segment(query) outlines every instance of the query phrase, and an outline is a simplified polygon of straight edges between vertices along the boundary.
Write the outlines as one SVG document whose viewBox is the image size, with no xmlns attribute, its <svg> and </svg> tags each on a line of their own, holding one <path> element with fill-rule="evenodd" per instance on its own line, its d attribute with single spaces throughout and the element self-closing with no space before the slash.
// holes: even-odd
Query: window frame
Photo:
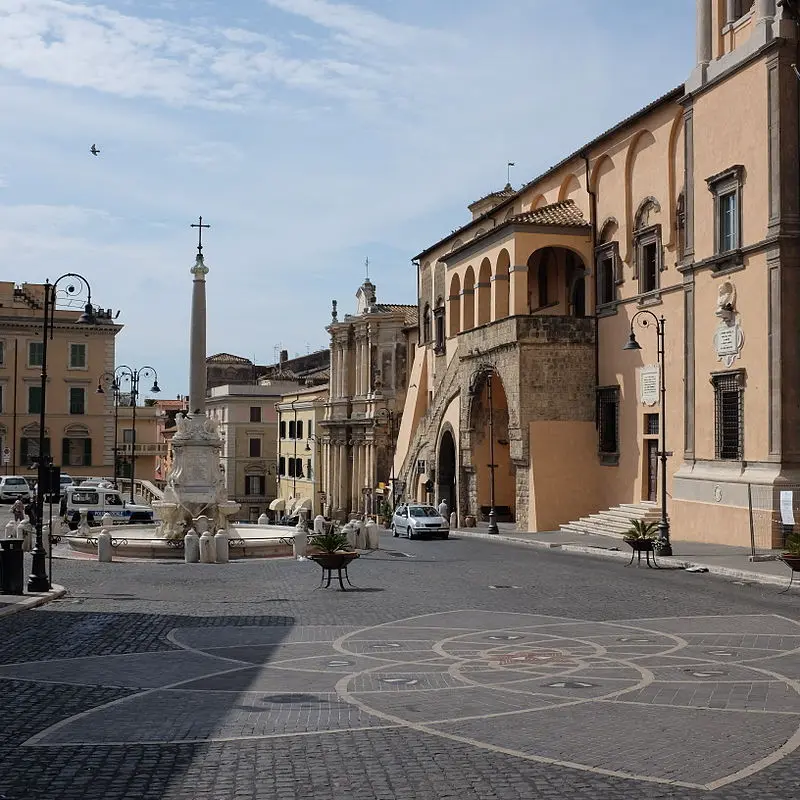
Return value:
<svg viewBox="0 0 800 800">
<path fill-rule="evenodd" d="M 598 457 L 602 465 L 615 466 L 619 464 L 620 450 L 620 385 L 610 385 L 598 387 L 596 391 L 598 447 Z M 613 408 L 614 441 L 615 449 L 605 449 L 605 434 L 603 429 L 604 421 L 609 408 Z"/>
<path fill-rule="evenodd" d="M 446 331 L 446 310 L 444 304 L 440 303 L 433 311 L 434 327 L 434 352 L 438 355 L 444 354 L 446 350 L 446 342 L 447 338 Z"/>
<path fill-rule="evenodd" d="M 32 415 L 37 415 L 41 414 L 42 406 L 42 394 L 40 385 L 29 384 L 27 387 L 27 414 Z M 33 392 L 38 392 L 38 403 L 36 404 L 37 408 L 32 408 L 31 396 Z"/>
<path fill-rule="evenodd" d="M 27 345 L 27 368 L 41 368 L 44 355 L 44 349 L 43 342 L 34 340 L 32 341 L 28 341 Z M 31 359 L 33 348 L 37 348 L 40 354 L 40 359 L 38 363 Z"/>
<path fill-rule="evenodd" d="M 291 440 L 296 439 L 296 420 L 289 420 L 288 425 L 288 434 L 287 438 Z"/>
<path fill-rule="evenodd" d="M 281 419 L 279 422 L 279 439 L 286 439 L 287 428 L 286 424 L 286 420 Z"/>
<path fill-rule="evenodd" d="M 250 423 L 262 423 L 262 410 L 261 406 L 250 406 Z"/>
<path fill-rule="evenodd" d="M 5 360 L 6 343 L 5 339 L 0 339 L 0 367 L 6 367 Z"/>
<path fill-rule="evenodd" d="M 714 253 L 716 257 L 732 261 L 736 264 L 742 263 L 741 256 L 741 251 L 743 244 L 743 213 L 742 209 L 743 193 L 744 165 L 736 164 L 706 179 L 707 186 L 713 197 Z M 722 208 L 721 199 L 733 194 L 735 205 L 735 246 L 726 250 L 722 250 Z"/>
<path fill-rule="evenodd" d="M 616 287 L 621 283 L 620 276 L 619 246 L 617 240 L 597 246 L 595 251 L 596 290 L 597 308 L 612 308 L 618 301 Z M 611 282 L 609 298 L 601 297 L 601 291 L 603 270 L 600 266 L 605 263 L 610 263 Z"/>
<path fill-rule="evenodd" d="M 744 407 L 744 394 L 746 379 L 745 369 L 738 369 L 712 373 L 710 379 L 714 394 L 714 423 L 715 459 L 728 462 L 740 462 L 744 460 L 744 438 L 745 430 Z M 725 437 L 727 424 L 724 419 L 725 410 L 723 393 L 733 393 L 737 394 L 736 403 L 736 410 L 738 419 L 736 420 L 737 438 L 735 455 L 724 455 L 726 447 Z"/>
<path fill-rule="evenodd" d="M 68 389 L 68 413 L 71 415 L 85 415 L 87 412 L 87 395 L 86 388 L 82 386 L 70 386 Z M 78 411 L 72 409 L 78 406 L 73 404 L 73 392 L 81 392 L 81 401 L 80 406 L 82 410 Z"/>
<path fill-rule="evenodd" d="M 635 266 L 635 277 L 639 284 L 639 294 L 643 295 L 658 292 L 661 288 L 660 274 L 664 269 L 662 235 L 661 224 L 655 224 L 636 230 L 634 238 Z M 655 258 L 654 287 L 644 288 L 644 256 L 645 248 L 654 246 Z"/>
<path fill-rule="evenodd" d="M 265 496 L 266 492 L 266 479 L 264 475 L 245 475 L 245 495 L 249 497 Z M 256 491 L 252 491 L 252 484 L 254 481 Z"/>
<path fill-rule="evenodd" d="M 249 458 L 262 458 L 262 437 L 252 437 L 248 437 L 248 450 Z M 257 452 L 253 453 L 255 449 Z"/>
<path fill-rule="evenodd" d="M 84 371 L 88 370 L 88 344 L 85 342 L 68 342 L 68 369 Z M 76 365 L 73 361 L 73 348 L 78 348 L 83 350 L 83 365 Z"/>
</svg>

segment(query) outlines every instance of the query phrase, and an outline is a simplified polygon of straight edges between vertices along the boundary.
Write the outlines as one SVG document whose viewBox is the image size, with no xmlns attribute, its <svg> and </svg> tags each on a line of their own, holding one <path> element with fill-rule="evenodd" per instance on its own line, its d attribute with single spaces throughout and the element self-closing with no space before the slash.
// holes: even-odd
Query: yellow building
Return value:
<svg viewBox="0 0 800 800">
<path fill-rule="evenodd" d="M 119 461 L 118 476 L 124 479 L 131 478 L 131 458 L 135 456 L 135 479 L 153 482 L 159 479 L 159 469 L 162 459 L 166 458 L 168 447 L 167 443 L 160 440 L 160 427 L 163 411 L 154 401 L 146 400 L 144 405 L 136 407 L 135 434 L 134 438 L 133 406 L 121 404 L 118 410 L 117 429 L 117 450 Z"/>
<path fill-rule="evenodd" d="M 323 490 L 323 479 L 321 452 L 322 444 L 322 429 L 318 424 L 324 417 L 325 405 L 328 399 L 328 385 L 320 385 L 305 388 L 283 395 L 276 405 L 279 423 L 279 434 L 277 450 L 278 468 L 278 497 L 269 507 L 280 516 L 282 512 L 289 514 L 300 505 L 309 510 L 312 518 L 324 510 L 326 496 Z"/>
<path fill-rule="evenodd" d="M 420 343 L 415 352 L 394 467 L 419 497 L 423 491 L 419 467 L 460 516 L 484 517 L 491 505 L 523 530 L 548 530 L 624 503 L 631 515 L 653 515 L 665 476 L 673 538 L 749 544 L 748 490 L 773 498 L 782 486 L 800 486 L 800 366 L 796 319 L 800 301 L 798 231 L 800 224 L 798 129 L 797 27 L 786 4 L 697 0 L 697 61 L 686 84 L 664 95 L 516 191 L 509 186 L 470 205 L 472 220 L 418 255 Z M 666 408 L 661 407 L 656 328 L 663 318 Z M 666 423 L 667 476 L 661 475 L 659 435 Z M 632 331 L 642 350 L 622 350 Z"/>
<path fill-rule="evenodd" d="M 53 335 L 47 346 L 46 443 L 55 464 L 72 477 L 111 474 L 113 467 L 113 417 L 110 411 L 108 396 L 98 395 L 95 390 L 98 374 L 114 369 L 115 337 L 123 326 L 113 322 L 110 313 L 97 309 L 94 324 L 78 324 L 79 310 L 55 311 Z M 39 454 L 39 418 L 41 403 L 42 330 L 44 289 L 43 285 L 0 282 L 0 437 L 2 441 L 3 471 L 7 474 L 34 474 L 27 471 Z"/>
</svg>

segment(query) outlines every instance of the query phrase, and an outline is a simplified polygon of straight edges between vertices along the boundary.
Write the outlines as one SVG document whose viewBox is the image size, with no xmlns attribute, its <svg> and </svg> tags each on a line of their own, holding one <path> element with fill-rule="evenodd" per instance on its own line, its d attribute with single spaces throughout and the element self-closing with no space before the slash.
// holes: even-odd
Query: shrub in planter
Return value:
<svg viewBox="0 0 800 800">
<path fill-rule="evenodd" d="M 647 522 L 643 520 L 631 519 L 630 522 L 631 526 L 623 535 L 624 541 L 653 542 L 658 538 L 657 523 L 653 522 Z"/>
</svg>

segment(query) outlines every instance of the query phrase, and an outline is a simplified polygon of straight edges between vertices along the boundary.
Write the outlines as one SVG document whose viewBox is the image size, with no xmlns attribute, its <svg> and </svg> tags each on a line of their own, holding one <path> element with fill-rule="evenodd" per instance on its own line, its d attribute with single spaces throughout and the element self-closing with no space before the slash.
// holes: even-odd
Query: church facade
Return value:
<svg viewBox="0 0 800 800">
<path fill-rule="evenodd" d="M 518 190 L 508 186 L 471 204 L 472 220 L 417 255 L 419 343 L 409 356 L 411 371 L 394 464 L 408 495 L 427 500 L 430 483 L 460 516 L 484 517 L 491 506 L 522 530 L 543 531 L 621 504 L 658 504 L 664 479 L 673 538 L 746 544 L 750 542 L 748 496 L 754 486 L 771 499 L 800 479 L 800 360 L 797 331 L 800 290 L 798 134 L 797 24 L 787 3 L 697 0 L 697 60 L 687 80 Z M 662 407 L 657 328 L 663 329 L 665 402 Z M 660 467 L 662 425 L 666 427 L 666 476 Z M 632 332 L 641 349 L 623 349 Z"/>
</svg>

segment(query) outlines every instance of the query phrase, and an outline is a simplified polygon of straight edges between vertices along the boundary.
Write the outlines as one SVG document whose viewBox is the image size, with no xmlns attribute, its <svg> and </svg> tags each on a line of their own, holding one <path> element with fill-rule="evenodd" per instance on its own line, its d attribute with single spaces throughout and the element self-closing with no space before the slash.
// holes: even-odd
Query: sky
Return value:
<svg viewBox="0 0 800 800">
<path fill-rule="evenodd" d="M 292 356 L 327 346 L 331 299 L 338 299 L 340 314 L 353 311 L 367 256 L 379 302 L 416 302 L 414 255 L 468 221 L 467 204 L 506 183 L 506 163 L 512 160 L 511 183 L 518 188 L 594 137 L 686 79 L 694 61 L 694 0 L 500 0 L 186 0 L 0 0 L 0 281 L 42 282 L 73 270 L 89 279 L 95 305 L 120 311 L 116 363 L 157 368 L 163 398 L 187 393 L 191 275 L 197 239 L 189 225 L 203 215 L 208 300 L 208 353 L 228 352 L 272 364 L 280 347 Z"/>
</svg>

